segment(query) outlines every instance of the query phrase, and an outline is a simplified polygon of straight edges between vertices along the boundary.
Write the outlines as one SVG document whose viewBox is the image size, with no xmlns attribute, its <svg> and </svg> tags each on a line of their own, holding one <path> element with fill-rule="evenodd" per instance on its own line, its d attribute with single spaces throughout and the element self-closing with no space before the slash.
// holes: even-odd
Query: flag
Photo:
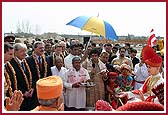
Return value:
<svg viewBox="0 0 168 115">
<path fill-rule="evenodd" d="M 156 39 L 154 32 L 154 29 L 152 29 L 150 33 L 150 36 L 148 38 L 147 44 L 150 48 L 151 47 L 155 46 L 157 42 Z"/>
</svg>

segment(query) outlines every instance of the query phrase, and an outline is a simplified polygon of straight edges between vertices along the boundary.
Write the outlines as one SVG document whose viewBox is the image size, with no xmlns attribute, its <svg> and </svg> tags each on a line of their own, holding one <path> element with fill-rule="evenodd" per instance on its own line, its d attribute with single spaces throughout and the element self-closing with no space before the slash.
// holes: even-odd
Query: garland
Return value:
<svg viewBox="0 0 168 115">
<path fill-rule="evenodd" d="M 55 65 L 55 53 L 54 51 L 52 57 L 53 61 L 53 65 Z"/>
<path fill-rule="evenodd" d="M 13 93 L 11 85 L 11 81 L 8 73 L 6 70 L 6 68 L 4 68 L 4 73 L 6 81 L 9 86 L 9 96 L 11 97 Z M 16 74 L 13 67 L 12 66 L 8 61 L 6 64 L 8 66 L 11 71 L 12 75 L 14 79 L 14 90 L 17 90 L 17 83 Z"/>
<path fill-rule="evenodd" d="M 26 60 L 24 59 L 23 61 L 25 65 L 26 69 L 27 68 L 30 79 L 29 77 L 29 82 L 26 75 L 23 69 L 20 64 L 16 58 L 13 59 L 17 62 L 17 63 L 19 66 L 20 70 L 21 70 L 24 77 L 24 81 L 25 80 L 28 91 L 31 89 L 32 85 L 32 75 L 29 67 Z"/>
<path fill-rule="evenodd" d="M 34 52 L 32 52 L 32 56 L 35 62 L 37 70 L 38 77 L 40 80 L 40 75 L 39 66 Z M 48 76 L 47 75 L 47 64 L 44 53 L 42 56 L 41 56 L 44 62 L 44 77 Z"/>
</svg>

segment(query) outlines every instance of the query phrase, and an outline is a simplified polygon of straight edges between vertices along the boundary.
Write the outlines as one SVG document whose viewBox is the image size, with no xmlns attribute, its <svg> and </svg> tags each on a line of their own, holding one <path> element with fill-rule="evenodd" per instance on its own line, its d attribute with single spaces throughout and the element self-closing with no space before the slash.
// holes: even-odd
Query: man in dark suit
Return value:
<svg viewBox="0 0 168 115">
<path fill-rule="evenodd" d="M 30 68 L 30 70 L 32 74 L 32 86 L 34 90 L 33 96 L 33 100 L 37 104 L 32 107 L 34 108 L 39 105 L 38 102 L 36 88 L 36 82 L 40 79 L 51 75 L 51 71 L 46 60 L 47 60 L 45 55 L 44 54 L 44 50 L 45 44 L 41 41 L 37 41 L 34 43 L 32 55 L 26 58 L 26 60 Z"/>
<path fill-rule="evenodd" d="M 58 57 L 62 58 L 62 60 L 64 60 L 64 56 L 62 52 L 62 46 L 59 44 L 55 44 L 54 47 L 54 52 L 51 54 L 53 55 L 47 56 L 47 62 L 49 65 L 49 67 L 51 67 L 55 65 L 55 58 Z"/>
<path fill-rule="evenodd" d="M 104 45 L 104 47 L 105 51 L 109 53 L 109 57 L 108 61 L 110 64 L 113 59 L 112 57 L 113 55 L 112 48 L 112 44 L 108 43 Z"/>
<path fill-rule="evenodd" d="M 14 44 L 14 57 L 10 62 L 10 63 L 14 70 L 13 70 L 16 74 L 16 78 L 15 80 L 13 76 L 13 79 L 10 79 L 14 81 L 14 83 L 13 87 L 17 88 L 17 89 L 22 91 L 24 99 L 24 100 L 20 108 L 20 111 L 28 111 L 32 109 L 31 107 L 32 103 L 31 101 L 32 101 L 33 88 L 32 87 L 32 75 L 29 67 L 25 59 L 26 58 L 26 54 L 27 48 L 25 44 L 21 43 L 18 43 Z"/>
<path fill-rule="evenodd" d="M 50 69 L 46 60 L 47 60 L 45 55 L 44 54 L 44 48 L 45 44 L 41 41 L 36 41 L 34 44 L 33 50 L 34 50 L 32 54 L 33 55 L 26 58 L 26 59 L 32 73 L 32 78 L 33 76 L 32 82 L 33 80 L 33 86 L 37 85 L 36 84 L 36 81 L 41 78 L 46 77 L 50 75 L 51 75 L 51 73 Z"/>
<path fill-rule="evenodd" d="M 137 51 L 136 49 L 131 49 L 131 54 L 130 54 L 133 65 L 133 69 L 134 68 L 136 64 L 140 62 L 138 58 L 136 57 Z"/>
</svg>

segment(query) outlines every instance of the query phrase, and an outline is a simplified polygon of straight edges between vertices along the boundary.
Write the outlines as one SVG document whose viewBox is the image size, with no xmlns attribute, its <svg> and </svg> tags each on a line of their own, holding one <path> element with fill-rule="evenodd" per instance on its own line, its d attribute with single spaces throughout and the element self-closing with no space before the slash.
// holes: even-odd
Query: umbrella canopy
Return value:
<svg viewBox="0 0 168 115">
<path fill-rule="evenodd" d="M 94 33 L 101 35 L 109 39 L 113 40 L 115 40 L 113 39 L 118 40 L 118 35 L 117 37 L 116 33 L 111 25 L 107 22 L 98 18 L 99 17 L 90 16 L 92 17 L 84 16 L 79 16 L 68 23 L 65 25 L 69 25 L 74 26 L 80 28 L 82 30 L 84 30 Z"/>
</svg>

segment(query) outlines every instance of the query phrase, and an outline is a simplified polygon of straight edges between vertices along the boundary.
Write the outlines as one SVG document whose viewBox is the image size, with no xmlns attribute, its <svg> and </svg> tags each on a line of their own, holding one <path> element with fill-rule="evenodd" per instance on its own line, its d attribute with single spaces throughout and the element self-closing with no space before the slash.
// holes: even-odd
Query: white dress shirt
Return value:
<svg viewBox="0 0 168 115">
<path fill-rule="evenodd" d="M 143 63 L 143 64 L 140 68 L 139 64 L 141 64 L 139 63 L 137 64 L 136 64 L 134 68 L 135 78 L 136 81 L 145 81 L 149 75 L 148 72 L 147 68 L 145 63 Z M 135 82 L 134 89 L 140 89 L 138 88 L 142 87 L 143 84 L 141 83 Z"/>
<path fill-rule="evenodd" d="M 64 58 L 64 60 L 65 68 L 70 69 L 72 66 L 72 60 L 75 56 L 71 54 L 70 54 Z"/>
</svg>

